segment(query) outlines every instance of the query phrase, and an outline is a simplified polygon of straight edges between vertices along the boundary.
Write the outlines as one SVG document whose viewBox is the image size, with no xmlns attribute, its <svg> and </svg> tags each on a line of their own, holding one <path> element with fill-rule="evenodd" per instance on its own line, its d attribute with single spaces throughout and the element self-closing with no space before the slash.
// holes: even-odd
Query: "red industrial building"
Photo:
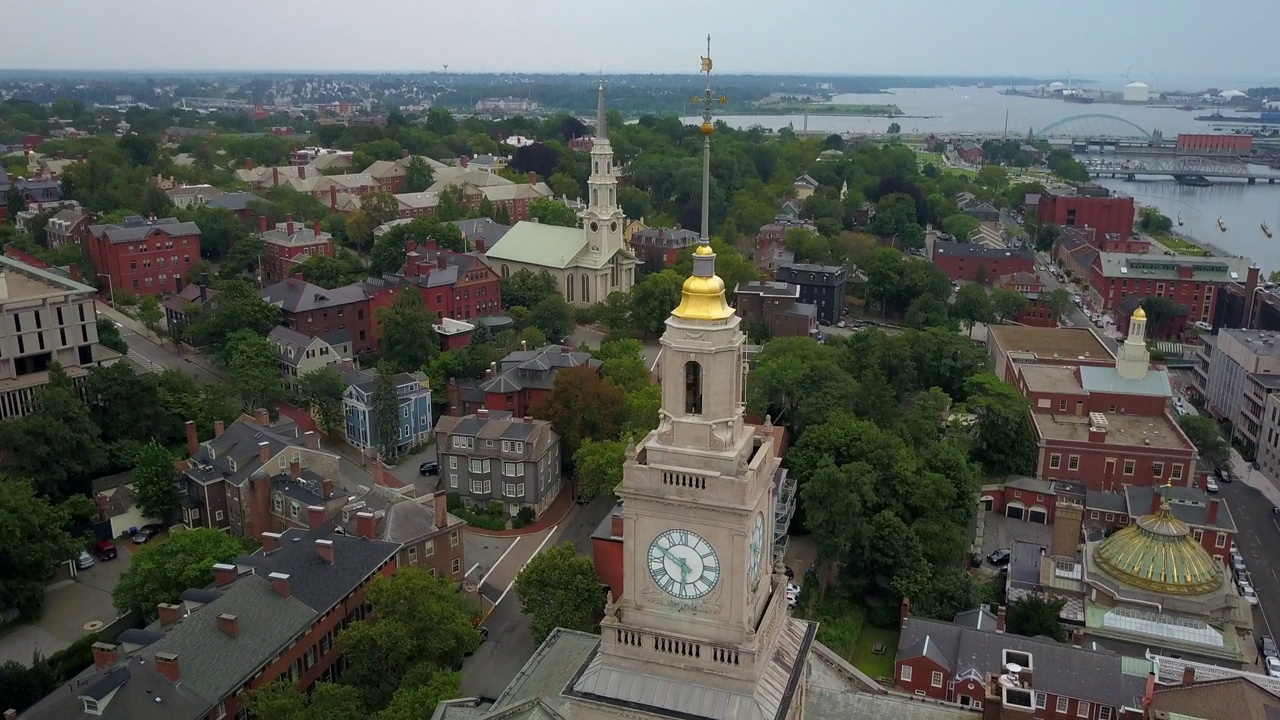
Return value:
<svg viewBox="0 0 1280 720">
<path fill-rule="evenodd" d="M 108 292 L 128 292 L 137 295 L 173 294 L 182 291 L 186 276 L 193 264 L 200 260 L 200 229 L 194 222 L 181 222 L 174 218 L 159 219 L 130 216 L 122 224 L 90 225 L 85 239 L 90 259 L 96 272 L 110 279 Z"/>
<path fill-rule="evenodd" d="M 938 240 L 934 244 L 932 262 L 952 280 L 958 282 L 980 282 L 989 286 L 999 277 L 1021 272 L 1035 274 L 1035 255 L 1031 249 L 997 249 L 981 245 Z"/>
<path fill-rule="evenodd" d="M 1092 228 L 1097 236 L 1103 237 L 1113 234 L 1126 238 L 1132 235 L 1135 215 L 1135 205 L 1132 197 L 1118 197 L 1101 188 L 1064 189 L 1050 188 L 1041 194 L 1037 210 L 1038 222 L 1062 226 L 1085 227 Z"/>
<path fill-rule="evenodd" d="M 1094 259 L 1087 278 L 1088 291 L 1092 305 L 1104 313 L 1121 309 L 1124 298 L 1136 295 L 1140 298 L 1154 295 L 1166 298 L 1187 309 L 1186 322 L 1192 323 L 1200 321 L 1214 325 L 1220 303 L 1219 299 L 1226 287 L 1235 284 L 1243 285 L 1250 292 L 1257 287 L 1259 270 L 1247 258 L 1154 255 L 1100 252 Z M 1122 320 L 1117 322 L 1127 332 Z"/>
<path fill-rule="evenodd" d="M 1177 151 L 1182 152 L 1192 152 L 1199 154 L 1245 155 L 1251 153 L 1253 146 L 1253 136 L 1244 134 L 1178 134 L 1177 139 Z"/>
</svg>

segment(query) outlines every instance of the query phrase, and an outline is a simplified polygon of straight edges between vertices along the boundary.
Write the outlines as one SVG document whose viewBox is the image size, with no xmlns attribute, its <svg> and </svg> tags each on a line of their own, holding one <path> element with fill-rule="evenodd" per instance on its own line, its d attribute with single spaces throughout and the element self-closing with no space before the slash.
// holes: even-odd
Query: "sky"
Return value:
<svg viewBox="0 0 1280 720">
<path fill-rule="evenodd" d="M 651 0 L 218 0 L 211 3 L 188 0 L 52 0 L 6 3 L 0 69 L 194 70 L 439 71 L 447 63 L 451 72 L 696 72 L 707 32 L 712 34 L 716 72 L 763 73 L 935 75 L 1126 76 L 1147 81 L 1162 78 L 1262 78 L 1280 75 L 1273 62 L 1274 30 L 1280 23 L 1280 0 L 1070 0 L 705 0 L 701 3 Z"/>
</svg>

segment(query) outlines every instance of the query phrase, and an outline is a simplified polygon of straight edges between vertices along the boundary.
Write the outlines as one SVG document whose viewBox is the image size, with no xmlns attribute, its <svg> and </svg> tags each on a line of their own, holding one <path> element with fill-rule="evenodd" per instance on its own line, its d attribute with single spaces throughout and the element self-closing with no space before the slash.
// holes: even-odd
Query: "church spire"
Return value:
<svg viewBox="0 0 1280 720">
<path fill-rule="evenodd" d="M 595 142 L 608 142 L 606 121 L 605 108 L 605 98 L 603 80 L 599 83 L 597 111 Z"/>
<path fill-rule="evenodd" d="M 1124 379 L 1141 380 L 1147 375 L 1150 363 L 1150 354 L 1146 347 L 1145 331 L 1147 323 L 1147 315 L 1144 309 L 1139 305 L 1130 318 L 1129 333 L 1118 354 L 1116 364 L 1117 373 Z"/>
</svg>

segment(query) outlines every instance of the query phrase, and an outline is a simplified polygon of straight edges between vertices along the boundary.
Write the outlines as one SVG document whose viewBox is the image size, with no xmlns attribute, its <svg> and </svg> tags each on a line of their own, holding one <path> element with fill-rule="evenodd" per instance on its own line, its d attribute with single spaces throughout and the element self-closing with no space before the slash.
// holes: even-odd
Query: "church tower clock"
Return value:
<svg viewBox="0 0 1280 720">
<path fill-rule="evenodd" d="M 625 217 L 618 203 L 618 190 L 611 145 L 608 138 L 605 111 L 604 87 L 602 82 L 599 87 L 596 127 L 596 134 L 590 153 L 591 166 L 588 181 L 588 204 L 580 215 L 583 231 L 586 236 L 588 252 L 607 260 L 623 249 L 623 232 L 625 224 Z"/>
</svg>

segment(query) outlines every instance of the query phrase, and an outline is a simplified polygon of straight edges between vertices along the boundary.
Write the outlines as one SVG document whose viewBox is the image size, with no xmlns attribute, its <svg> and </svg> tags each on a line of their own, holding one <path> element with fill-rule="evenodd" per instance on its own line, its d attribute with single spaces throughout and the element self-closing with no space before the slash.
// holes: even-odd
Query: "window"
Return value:
<svg viewBox="0 0 1280 720">
<path fill-rule="evenodd" d="M 273 510 L 278 513 L 283 512 L 283 504 L 282 497 L 278 496 L 273 496 Z"/>
<path fill-rule="evenodd" d="M 418 559 L 417 556 L 417 548 L 412 546 L 408 548 L 407 553 L 409 564 L 416 564 Z"/>
<path fill-rule="evenodd" d="M 524 462 L 504 462 L 502 465 L 502 471 L 504 476 L 518 477 L 524 475 Z"/>
<path fill-rule="evenodd" d="M 1056 712 L 1061 713 L 1065 713 L 1068 711 L 1069 699 L 1065 697 L 1058 697 L 1056 705 Z"/>
<path fill-rule="evenodd" d="M 912 667 L 904 664 L 901 668 L 900 673 L 900 679 L 905 682 L 911 682 L 912 678 Z"/>
<path fill-rule="evenodd" d="M 1126 459 L 1124 462 L 1124 469 L 1123 474 L 1127 476 L 1131 476 L 1135 474 L 1136 461 L 1131 459 Z"/>
<path fill-rule="evenodd" d="M 453 448 L 474 449 L 474 437 L 458 436 L 453 436 Z"/>
<path fill-rule="evenodd" d="M 87 697 L 82 697 L 81 699 L 84 705 L 85 713 L 96 715 L 101 715 L 101 711 L 97 701 Z"/>
<path fill-rule="evenodd" d="M 1099 519 L 1100 515 L 1098 511 L 1091 511 L 1091 519 L 1095 520 Z"/>
<path fill-rule="evenodd" d="M 1152 467 L 1152 478 L 1160 478 L 1163 476 L 1164 468 L 1164 462 L 1153 462 Z"/>
<path fill-rule="evenodd" d="M 701 366 L 695 361 L 690 361 L 685 364 L 684 372 L 685 376 L 685 413 L 691 415 L 700 415 L 702 411 L 702 397 Z"/>
<path fill-rule="evenodd" d="M 504 483 L 504 493 L 507 497 L 522 498 L 525 493 L 525 483 Z"/>
<path fill-rule="evenodd" d="M 1065 412 L 1067 408 L 1067 402 L 1064 398 L 1063 400 L 1059 400 L 1058 405 L 1058 412 Z"/>
<path fill-rule="evenodd" d="M 1047 695 L 1043 692 L 1035 692 L 1035 707 L 1038 709 L 1045 709 L 1047 702 Z"/>
<path fill-rule="evenodd" d="M 451 565 L 451 571 L 454 575 L 461 571 L 461 558 L 453 558 Z"/>
<path fill-rule="evenodd" d="M 432 557 L 434 554 L 434 539 L 428 539 L 424 545 L 424 557 Z"/>
<path fill-rule="evenodd" d="M 487 494 L 491 492 L 491 481 L 487 480 L 473 480 L 471 483 L 471 491 L 475 494 Z"/>
<path fill-rule="evenodd" d="M 409 416 L 409 411 L 410 409 L 408 405 L 405 405 L 402 409 L 402 417 L 404 418 L 408 418 Z"/>
<path fill-rule="evenodd" d="M 470 462 L 470 470 L 472 473 L 483 474 L 488 474 L 490 471 L 490 461 L 487 459 L 482 460 L 478 459 L 472 459 Z"/>
<path fill-rule="evenodd" d="M 458 531 L 453 531 L 450 535 L 450 547 L 456 547 L 459 543 L 460 538 Z"/>
<path fill-rule="evenodd" d="M 1050 460 L 1049 465 L 1050 469 L 1060 469 L 1061 465 L 1061 454 L 1055 453 L 1050 455 Z"/>
<path fill-rule="evenodd" d="M 298 517 L 300 506 L 300 504 L 296 502 L 292 502 L 290 509 L 290 517 L 295 519 Z"/>
<path fill-rule="evenodd" d="M 524 443 L 521 441 L 504 441 L 502 443 L 502 452 L 524 453 Z"/>
<path fill-rule="evenodd" d="M 1113 522 L 1115 518 L 1114 513 L 1106 513 L 1106 514 L 1105 518 L 1107 522 Z"/>
<path fill-rule="evenodd" d="M 1099 706 L 1099 720 L 1112 720 L 1112 708 L 1108 706 Z"/>
<path fill-rule="evenodd" d="M 1078 701 L 1077 716 L 1086 718 L 1089 717 L 1091 707 L 1089 702 L 1085 701 Z"/>
<path fill-rule="evenodd" d="M 931 677 L 931 683 L 932 687 L 937 688 L 941 688 L 943 681 L 943 673 L 939 671 L 933 671 Z"/>
<path fill-rule="evenodd" d="M 221 522 L 224 518 L 224 512 L 221 510 L 217 510 L 215 513 L 215 521 Z"/>
<path fill-rule="evenodd" d="M 457 469 L 457 464 L 458 458 L 455 456 L 448 456 L 448 465 L 449 469 Z"/>
<path fill-rule="evenodd" d="M 1013 493 L 1014 497 L 1017 498 L 1021 498 L 1021 490 L 1015 489 Z"/>
<path fill-rule="evenodd" d="M 456 489 L 458 486 L 458 477 L 456 473 L 449 473 L 449 484 L 451 488 Z"/>
<path fill-rule="evenodd" d="M 1080 463 L 1080 455 L 1070 455 L 1068 461 L 1068 469 L 1071 471 L 1078 471 Z"/>
<path fill-rule="evenodd" d="M 1172 465 L 1170 477 L 1175 480 L 1183 478 L 1183 465 L 1180 463 Z"/>
<path fill-rule="evenodd" d="M 1227 541 L 1227 534 L 1222 532 L 1217 532 L 1215 540 L 1215 547 L 1220 549 L 1226 547 Z"/>
</svg>

